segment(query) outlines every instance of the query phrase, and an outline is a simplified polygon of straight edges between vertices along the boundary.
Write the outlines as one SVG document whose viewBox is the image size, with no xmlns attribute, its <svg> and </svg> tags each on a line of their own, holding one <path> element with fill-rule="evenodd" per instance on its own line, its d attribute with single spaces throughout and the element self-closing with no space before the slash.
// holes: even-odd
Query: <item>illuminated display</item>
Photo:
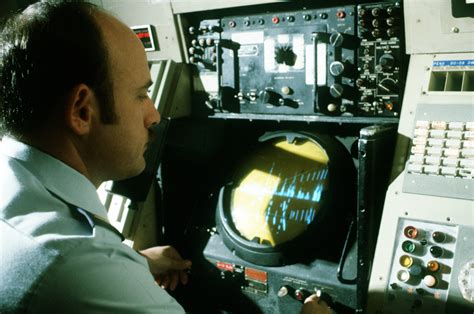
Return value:
<svg viewBox="0 0 474 314">
<path fill-rule="evenodd" d="M 230 213 L 235 228 L 243 238 L 257 243 L 275 246 L 293 239 L 305 231 L 310 223 L 314 221 L 324 202 L 324 193 L 328 185 L 328 163 L 329 159 L 324 149 L 312 141 L 305 139 L 290 144 L 284 138 L 264 143 L 255 154 L 248 157 L 243 163 L 237 174 L 239 180 L 232 191 Z"/>
<path fill-rule="evenodd" d="M 145 51 L 153 51 L 157 50 L 157 46 L 155 43 L 154 28 L 150 25 L 143 25 L 139 26 L 134 26 L 130 28 L 135 32 L 135 33 L 142 43 L 145 49 Z"/>
</svg>

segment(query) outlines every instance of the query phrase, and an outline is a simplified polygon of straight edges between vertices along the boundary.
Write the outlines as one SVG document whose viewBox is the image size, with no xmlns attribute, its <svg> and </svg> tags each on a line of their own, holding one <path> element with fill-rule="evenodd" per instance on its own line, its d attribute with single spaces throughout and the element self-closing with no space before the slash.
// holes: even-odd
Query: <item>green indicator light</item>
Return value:
<svg viewBox="0 0 474 314">
<path fill-rule="evenodd" d="M 402 243 L 402 250 L 408 253 L 413 253 L 415 251 L 416 247 L 415 243 L 412 242 L 407 240 Z"/>
</svg>

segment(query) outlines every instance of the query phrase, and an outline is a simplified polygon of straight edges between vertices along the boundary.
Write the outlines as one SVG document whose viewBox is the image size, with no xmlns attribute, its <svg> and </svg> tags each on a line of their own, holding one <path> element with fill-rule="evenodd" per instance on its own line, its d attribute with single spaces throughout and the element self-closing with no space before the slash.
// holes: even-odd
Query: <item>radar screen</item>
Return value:
<svg viewBox="0 0 474 314">
<path fill-rule="evenodd" d="M 233 189 L 231 199 L 231 217 L 236 229 L 244 239 L 258 243 L 275 246 L 293 239 L 306 230 L 308 225 L 315 219 L 321 207 L 323 191 L 327 189 L 328 173 L 328 156 L 321 146 L 307 139 L 296 140 L 292 143 L 287 142 L 286 138 L 280 138 L 263 144 L 259 149 L 244 162 L 239 174 L 242 179 Z"/>
<path fill-rule="evenodd" d="M 325 231 L 334 220 L 344 220 L 339 216 L 344 198 L 350 199 L 347 187 L 353 183 L 353 163 L 347 150 L 333 137 L 307 133 L 280 131 L 263 135 L 257 147 L 246 153 L 236 167 L 232 182 L 221 190 L 217 212 L 217 224 L 225 244 L 238 255 L 249 261 L 265 265 L 280 265 L 284 259 L 283 255 L 291 251 L 330 236 Z"/>
</svg>

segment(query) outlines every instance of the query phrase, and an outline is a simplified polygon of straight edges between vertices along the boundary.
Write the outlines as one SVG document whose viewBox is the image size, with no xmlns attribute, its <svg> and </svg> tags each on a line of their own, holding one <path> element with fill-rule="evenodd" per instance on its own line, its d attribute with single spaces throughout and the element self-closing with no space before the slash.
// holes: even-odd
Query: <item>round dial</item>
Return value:
<svg viewBox="0 0 474 314">
<path fill-rule="evenodd" d="M 459 288 L 464 299 L 469 302 L 474 303 L 474 260 L 471 260 L 462 267 L 459 273 L 458 278 L 458 282 Z"/>
</svg>

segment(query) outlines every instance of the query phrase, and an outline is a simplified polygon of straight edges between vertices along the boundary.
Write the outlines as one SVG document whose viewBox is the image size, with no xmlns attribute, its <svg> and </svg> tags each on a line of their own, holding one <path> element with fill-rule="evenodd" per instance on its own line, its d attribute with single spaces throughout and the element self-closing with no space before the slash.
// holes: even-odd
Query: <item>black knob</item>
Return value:
<svg viewBox="0 0 474 314">
<path fill-rule="evenodd" d="M 379 58 L 379 62 L 378 63 L 382 68 L 385 71 L 393 70 L 393 69 L 395 65 L 395 59 L 393 55 L 389 54 L 384 54 Z"/>
<path fill-rule="evenodd" d="M 438 258 L 436 257 L 441 257 L 443 254 L 443 249 L 441 247 L 437 246 L 433 246 L 430 248 L 430 252 L 432 256 Z"/>
<path fill-rule="evenodd" d="M 338 32 L 336 32 L 331 34 L 329 40 L 330 44 L 334 46 L 334 47 L 338 47 L 342 46 L 343 43 L 345 39 L 343 34 Z"/>
<path fill-rule="evenodd" d="M 341 84 L 337 83 L 336 83 L 330 86 L 330 94 L 335 98 L 340 98 L 342 97 L 344 92 L 344 88 Z"/>
<path fill-rule="evenodd" d="M 335 61 L 331 63 L 329 67 L 329 72 L 330 70 L 331 75 L 336 76 L 342 75 L 345 69 L 345 65 L 341 62 L 339 61 Z"/>
<path fill-rule="evenodd" d="M 329 42 L 332 46 L 337 47 L 341 47 L 351 49 L 355 49 L 358 45 L 359 42 L 357 37 L 348 34 L 344 34 L 339 32 L 333 32 L 329 37 Z"/>
<path fill-rule="evenodd" d="M 273 91 L 269 90 L 264 90 L 259 93 L 259 100 L 260 104 L 269 104 L 275 106 L 280 106 L 280 99 L 283 97 L 277 93 Z"/>
<path fill-rule="evenodd" d="M 330 86 L 329 91 L 332 97 L 337 98 L 342 98 L 351 100 L 355 100 L 356 92 L 354 88 L 350 86 L 337 83 L 334 83 L 334 84 Z"/>
<path fill-rule="evenodd" d="M 293 16 L 288 16 L 287 19 L 289 22 L 294 22 L 295 21 L 295 17 Z"/>
<path fill-rule="evenodd" d="M 303 14 L 303 19 L 306 21 L 310 21 L 312 18 L 313 17 L 309 14 L 305 14 L 304 16 Z"/>
<path fill-rule="evenodd" d="M 382 31 L 381 33 L 380 29 L 373 29 L 371 33 L 372 37 L 376 38 L 380 38 L 382 35 Z"/>
<path fill-rule="evenodd" d="M 444 242 L 446 239 L 446 235 L 442 232 L 438 231 L 434 231 L 436 232 L 433 232 L 432 237 L 435 242 L 440 243 Z"/>
<path fill-rule="evenodd" d="M 372 20 L 372 23 L 371 23 L 374 28 L 378 28 L 382 26 L 383 24 L 381 19 L 376 19 Z"/>
<path fill-rule="evenodd" d="M 373 8 L 371 11 L 372 16 L 377 17 L 381 15 L 382 15 L 382 10 L 379 8 Z"/>
<path fill-rule="evenodd" d="M 388 28 L 386 31 L 387 36 L 391 38 L 392 37 L 396 37 L 399 33 L 398 29 L 396 28 Z"/>
<path fill-rule="evenodd" d="M 388 15 L 392 16 L 397 15 L 400 13 L 400 8 L 398 7 L 388 7 L 386 11 Z"/>
<path fill-rule="evenodd" d="M 389 26 L 394 26 L 398 24 L 399 23 L 399 19 L 394 17 L 390 17 L 386 19 L 386 24 Z"/>
<path fill-rule="evenodd" d="M 354 76 L 355 72 L 355 66 L 348 62 L 333 61 L 330 65 L 329 67 L 329 71 L 334 77 L 341 76 L 350 77 Z"/>
</svg>

